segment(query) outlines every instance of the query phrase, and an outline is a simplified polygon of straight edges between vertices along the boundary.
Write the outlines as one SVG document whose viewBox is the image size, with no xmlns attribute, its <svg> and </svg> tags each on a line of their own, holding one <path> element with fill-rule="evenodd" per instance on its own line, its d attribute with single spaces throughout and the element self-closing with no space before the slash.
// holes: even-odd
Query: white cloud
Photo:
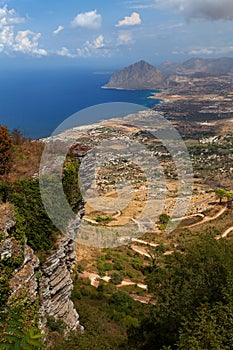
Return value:
<svg viewBox="0 0 233 350">
<path fill-rule="evenodd" d="M 47 56 L 47 51 L 39 47 L 39 40 L 41 36 L 41 33 L 35 33 L 28 29 L 19 31 L 15 31 L 15 25 L 25 22 L 25 18 L 19 17 L 14 9 L 8 9 L 7 4 L 0 9 L 0 52 L 3 52 L 7 54 L 17 53 L 21 53 L 33 56 Z"/>
<path fill-rule="evenodd" d="M 228 54 L 233 52 L 233 46 L 227 46 L 225 47 L 211 47 L 203 48 L 193 49 L 188 52 L 188 54 L 193 55 L 223 55 Z"/>
<path fill-rule="evenodd" d="M 11 25 L 16 24 L 23 23 L 25 22 L 25 18 L 18 16 L 18 15 L 14 9 L 12 9 L 8 10 L 8 6 L 6 4 L 4 7 L 0 8 L 0 28 L 2 28 L 7 25 Z"/>
<path fill-rule="evenodd" d="M 69 49 L 65 47 L 63 47 L 55 53 L 57 53 L 57 55 L 65 57 L 74 58 L 75 56 L 75 55 L 71 53 Z"/>
<path fill-rule="evenodd" d="M 132 33 L 128 31 L 120 31 L 118 34 L 117 44 L 120 45 L 126 45 L 130 44 L 134 42 L 132 38 Z"/>
<path fill-rule="evenodd" d="M 38 41 L 41 37 L 41 33 L 35 33 L 30 30 L 26 30 L 24 31 L 18 31 L 15 37 L 15 41 L 13 45 L 12 46 L 13 51 L 31 55 L 41 56 L 45 56 L 47 55 L 47 51 L 38 47 L 39 45 Z"/>
<path fill-rule="evenodd" d="M 171 8 L 183 14 L 187 18 L 199 18 L 213 20 L 225 19 L 226 20 L 233 20 L 233 0 L 197 0 L 193 1 L 189 0 L 155 0 L 155 4 L 159 7 L 166 8 Z"/>
<path fill-rule="evenodd" d="M 129 0 L 126 2 L 128 6 L 128 8 L 135 9 L 140 9 L 155 8 L 155 4 L 153 0 L 149 0 L 149 1 L 144 0 L 142 4 L 142 0 Z"/>
<path fill-rule="evenodd" d="M 101 27 L 102 23 L 102 19 L 101 15 L 97 13 L 97 10 L 93 10 L 88 12 L 82 13 L 77 14 L 77 15 L 71 23 L 71 26 L 75 28 L 76 27 L 81 27 L 91 29 L 97 29 Z"/>
<path fill-rule="evenodd" d="M 77 51 L 77 55 L 80 57 L 102 56 L 109 56 L 109 51 L 106 47 L 105 49 L 104 37 L 105 36 L 101 35 L 92 41 L 86 41 L 82 48 L 78 48 Z"/>
<path fill-rule="evenodd" d="M 125 16 L 124 19 L 119 21 L 116 25 L 116 27 L 127 26 L 132 26 L 141 24 L 142 20 L 141 22 L 140 14 L 136 12 L 134 12 L 129 16 Z"/>
<path fill-rule="evenodd" d="M 189 54 L 192 55 L 210 55 L 214 54 L 214 50 L 209 48 L 203 48 L 201 49 L 194 49 L 189 51 Z"/>
<path fill-rule="evenodd" d="M 206 47 L 199 47 L 193 48 L 189 50 L 176 50 L 172 51 L 172 54 L 177 55 L 184 55 L 197 56 L 201 57 L 202 56 L 214 56 L 218 55 L 219 56 L 226 55 L 232 53 L 233 53 L 233 46 L 229 45 L 230 46 L 216 47 L 212 46 Z"/>
<path fill-rule="evenodd" d="M 59 34 L 63 29 L 64 31 L 64 27 L 61 25 L 60 24 L 57 28 L 57 29 L 54 30 L 53 33 L 55 35 Z"/>
<path fill-rule="evenodd" d="M 14 30 L 13 26 L 5 26 L 0 32 L 0 44 L 3 49 L 4 49 L 5 46 L 10 47 L 12 47 L 14 43 Z"/>
</svg>

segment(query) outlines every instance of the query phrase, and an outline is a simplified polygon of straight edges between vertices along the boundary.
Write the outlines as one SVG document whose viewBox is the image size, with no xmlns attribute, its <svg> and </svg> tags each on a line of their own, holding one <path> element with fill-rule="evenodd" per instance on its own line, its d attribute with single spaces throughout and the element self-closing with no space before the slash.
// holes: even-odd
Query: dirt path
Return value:
<svg viewBox="0 0 233 350">
<path fill-rule="evenodd" d="M 171 220 L 173 222 L 182 220 L 192 218 L 199 216 L 200 217 L 205 218 L 205 215 L 201 213 L 198 213 L 190 215 L 183 217 L 179 218 L 175 218 Z"/>
<path fill-rule="evenodd" d="M 224 231 L 221 237 L 223 238 L 228 236 L 228 235 L 232 230 L 233 232 L 233 226 Z"/>
<path fill-rule="evenodd" d="M 146 250 L 137 246 L 131 246 L 131 249 L 140 254 L 145 256 L 149 258 L 151 258 L 151 256 L 148 252 L 144 251 Z"/>
<path fill-rule="evenodd" d="M 153 247 L 157 247 L 159 244 L 151 242 L 143 241 L 145 240 L 135 239 L 133 237 L 132 242 L 134 242 L 143 244 Z"/>
<path fill-rule="evenodd" d="M 141 296 L 134 294 L 129 294 L 133 299 L 140 302 L 144 304 L 148 304 L 150 302 L 151 298 L 146 296 Z"/>
<path fill-rule="evenodd" d="M 206 216 L 200 221 L 194 224 L 186 226 L 183 227 L 185 228 L 189 228 L 194 227 L 201 224 L 211 221 L 216 219 L 224 213 L 227 209 L 226 205 L 225 207 L 221 208 L 221 210 L 216 214 L 212 217 Z M 188 217 L 184 217 L 184 219 L 186 218 Z"/>
<path fill-rule="evenodd" d="M 85 271 L 79 275 L 82 278 L 89 278 L 91 285 L 97 288 L 98 288 L 100 280 L 102 280 L 108 283 L 109 283 L 111 278 L 110 276 L 106 276 L 102 277 L 95 273 L 91 273 L 87 271 Z M 147 285 L 141 283 L 137 283 L 129 280 L 123 280 L 120 284 L 116 285 L 117 287 L 118 288 L 126 286 L 135 285 L 142 289 L 147 290 Z"/>
<path fill-rule="evenodd" d="M 220 235 L 216 236 L 216 239 L 219 240 L 219 239 L 227 237 L 230 232 L 233 231 L 233 226 L 227 229 Z"/>
</svg>

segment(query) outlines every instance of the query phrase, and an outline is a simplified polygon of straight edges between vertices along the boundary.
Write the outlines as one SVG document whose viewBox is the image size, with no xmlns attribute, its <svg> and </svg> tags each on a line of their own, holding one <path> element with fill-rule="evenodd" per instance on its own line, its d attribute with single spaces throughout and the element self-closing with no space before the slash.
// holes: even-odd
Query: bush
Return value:
<svg viewBox="0 0 233 350">
<path fill-rule="evenodd" d="M 113 217 L 111 216 L 97 216 L 95 219 L 95 221 L 102 224 L 106 224 L 112 221 L 113 219 Z"/>
<path fill-rule="evenodd" d="M 123 279 L 123 274 L 121 273 L 113 273 L 111 276 L 111 280 L 110 280 L 113 284 L 117 285 L 121 283 Z"/>
<path fill-rule="evenodd" d="M 170 218 L 170 216 L 165 213 L 162 213 L 159 217 L 159 219 L 162 225 L 163 224 L 167 224 Z"/>
<path fill-rule="evenodd" d="M 61 333 L 63 333 L 64 329 L 65 329 L 65 325 L 63 321 L 61 320 L 55 320 L 55 318 L 51 316 L 48 316 L 47 319 L 47 327 L 48 327 L 50 331 Z"/>
</svg>

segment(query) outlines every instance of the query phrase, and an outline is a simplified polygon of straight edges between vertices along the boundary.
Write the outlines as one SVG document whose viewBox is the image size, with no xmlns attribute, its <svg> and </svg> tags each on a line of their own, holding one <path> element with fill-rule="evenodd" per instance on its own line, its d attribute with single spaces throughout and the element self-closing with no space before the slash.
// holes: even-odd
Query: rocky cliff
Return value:
<svg viewBox="0 0 233 350">
<path fill-rule="evenodd" d="M 74 265 L 76 257 L 76 247 L 74 239 L 64 235 L 59 240 L 57 249 L 47 258 L 41 269 L 42 276 L 40 282 L 40 304 L 41 306 L 40 311 L 42 318 L 42 322 L 46 322 L 46 316 L 52 316 L 57 320 L 62 319 L 71 331 L 80 328 L 79 320 L 79 316 L 70 298 L 73 287 L 73 281 L 71 277 L 72 267 Z"/>
<path fill-rule="evenodd" d="M 75 263 L 76 257 L 76 247 L 74 238 L 64 235 L 60 237 L 54 250 L 47 258 L 44 263 L 41 264 L 38 258 L 27 244 L 22 245 L 22 243 L 16 240 L 10 232 L 15 224 L 12 218 L 12 210 L 6 210 L 7 206 L 1 205 L 1 210 L 0 231 L 1 235 L 0 248 L 0 261 L 16 261 L 16 259 L 23 258 L 20 266 L 11 274 L 9 282 L 10 292 L 9 301 L 14 303 L 19 301 L 33 305 L 38 304 L 37 309 L 40 321 L 39 322 L 41 329 L 45 330 L 47 316 L 52 316 L 56 320 L 61 320 L 67 325 L 67 330 L 82 329 L 79 323 L 79 316 L 70 297 L 73 287 L 72 272 L 72 268 Z"/>
</svg>

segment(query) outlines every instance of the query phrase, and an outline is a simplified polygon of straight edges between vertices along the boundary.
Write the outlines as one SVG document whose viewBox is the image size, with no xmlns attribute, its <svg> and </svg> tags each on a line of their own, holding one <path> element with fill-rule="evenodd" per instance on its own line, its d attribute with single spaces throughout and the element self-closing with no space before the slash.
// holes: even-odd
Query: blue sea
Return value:
<svg viewBox="0 0 233 350">
<path fill-rule="evenodd" d="M 98 104 L 110 102 L 126 102 L 138 104 L 148 107 L 152 107 L 160 101 L 148 98 L 154 91 L 146 91 L 105 89 L 101 88 L 109 80 L 110 74 L 95 74 L 95 72 L 88 70 L 82 70 L 75 68 L 64 68 L 42 69 L 38 69 L 12 70 L 1 72 L 0 85 L 0 124 L 7 125 L 10 130 L 16 128 L 20 130 L 24 136 L 35 139 L 49 136 L 57 126 L 67 118 L 82 109 Z M 100 120 L 92 120 L 87 122 L 97 122 Z"/>
</svg>

